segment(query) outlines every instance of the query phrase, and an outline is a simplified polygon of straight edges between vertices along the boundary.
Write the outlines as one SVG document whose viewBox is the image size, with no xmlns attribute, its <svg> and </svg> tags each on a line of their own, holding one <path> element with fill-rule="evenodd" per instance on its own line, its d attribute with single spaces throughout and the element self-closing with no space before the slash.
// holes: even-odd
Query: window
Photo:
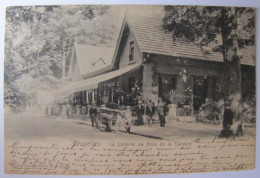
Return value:
<svg viewBox="0 0 260 178">
<path fill-rule="evenodd" d="M 134 41 L 131 41 L 129 44 L 129 62 L 133 62 L 134 60 Z"/>
<path fill-rule="evenodd" d="M 90 91 L 88 93 L 88 103 L 91 104 L 94 100 L 93 93 L 94 92 Z"/>
</svg>

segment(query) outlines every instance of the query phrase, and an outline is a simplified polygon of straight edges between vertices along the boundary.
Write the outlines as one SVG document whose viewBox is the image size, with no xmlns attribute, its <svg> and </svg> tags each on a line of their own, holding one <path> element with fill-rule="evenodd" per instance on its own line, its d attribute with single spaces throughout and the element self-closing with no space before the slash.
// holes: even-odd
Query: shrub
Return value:
<svg viewBox="0 0 260 178">
<path fill-rule="evenodd" d="M 256 119 L 256 97 L 254 96 L 249 98 L 248 98 L 243 101 L 242 104 L 242 118 L 245 126 L 248 127 L 255 127 Z"/>
<path fill-rule="evenodd" d="M 206 99 L 206 103 L 201 106 L 197 115 L 196 116 L 196 120 L 200 122 L 210 123 L 215 124 L 220 124 L 222 120 L 223 116 L 224 106 L 224 102 L 222 99 L 217 102 L 214 101 L 210 99 Z M 242 119 L 245 127 L 255 127 L 256 119 L 256 97 L 254 96 L 251 97 L 246 99 L 241 103 L 242 107 Z"/>
<path fill-rule="evenodd" d="M 205 103 L 201 106 L 197 115 L 196 116 L 196 120 L 202 122 L 216 124 L 220 124 L 223 115 L 224 107 L 224 101 L 222 100 L 220 100 L 217 102 L 207 98 Z"/>
</svg>

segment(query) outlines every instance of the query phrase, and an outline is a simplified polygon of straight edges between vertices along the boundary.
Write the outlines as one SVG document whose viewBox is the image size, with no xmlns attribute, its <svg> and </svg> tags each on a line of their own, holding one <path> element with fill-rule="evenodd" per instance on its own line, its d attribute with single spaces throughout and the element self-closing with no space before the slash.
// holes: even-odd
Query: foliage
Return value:
<svg viewBox="0 0 260 178">
<path fill-rule="evenodd" d="M 220 124 L 222 120 L 222 117 L 224 109 L 224 104 L 223 100 L 221 100 L 217 101 L 217 102 L 210 99 L 206 99 L 206 102 L 200 107 L 199 111 L 196 115 L 197 122 L 198 121 L 207 123 Z M 255 127 L 256 121 L 256 97 L 254 96 L 251 97 L 246 99 L 242 102 L 242 118 L 245 127 Z"/>
<path fill-rule="evenodd" d="M 172 88 L 169 92 L 169 99 L 171 103 L 177 104 L 176 98 L 177 96 L 176 95 L 176 91 L 173 89 Z"/>
<path fill-rule="evenodd" d="M 180 107 L 183 107 L 185 105 L 190 105 L 190 99 L 191 91 L 188 90 L 190 89 L 186 89 L 185 92 L 185 94 L 177 94 L 176 91 L 177 90 L 171 89 L 168 94 L 169 101 L 174 104 L 176 104 Z"/>
<path fill-rule="evenodd" d="M 222 100 L 217 101 L 217 102 L 212 100 L 212 99 L 207 98 L 205 103 L 200 107 L 199 111 L 196 115 L 196 120 L 202 122 L 217 124 L 220 124 L 224 110 L 224 101 Z"/>
<path fill-rule="evenodd" d="M 142 98 L 142 93 L 139 86 L 138 85 L 136 81 L 134 87 L 131 88 L 130 99 L 131 97 L 130 105 L 137 105 L 138 101 L 141 100 L 142 100 L 143 96 Z"/>
<path fill-rule="evenodd" d="M 82 43 L 92 45 L 112 46 L 115 40 L 119 27 L 116 22 L 121 18 L 115 12 L 111 11 L 110 6 L 96 6 L 90 5 L 88 6 L 23 6 L 9 7 L 6 9 L 5 44 L 5 64 L 4 79 L 5 89 L 5 99 L 9 98 L 14 104 L 26 100 L 24 96 L 29 95 L 38 89 L 46 89 L 50 90 L 58 87 L 62 84 L 60 78 L 66 74 L 61 72 L 66 70 L 66 66 L 68 65 L 73 45 L 76 39 L 78 43 Z"/>
<path fill-rule="evenodd" d="M 255 67 L 244 66 L 242 66 L 241 80 L 242 88 L 242 100 L 243 98 L 247 100 L 249 99 L 247 98 L 251 98 L 255 97 L 256 89 L 256 78 Z M 242 68 L 244 67 L 244 69 Z"/>
<path fill-rule="evenodd" d="M 253 8 L 235 7 L 235 13 L 232 14 L 230 7 L 213 7 L 209 6 L 205 7 L 201 6 L 165 6 L 166 16 L 164 20 L 164 27 L 167 31 L 172 32 L 174 39 L 182 38 L 180 39 L 194 42 L 201 46 L 207 46 L 210 42 L 215 42 L 219 43 L 219 39 L 218 34 L 229 33 L 234 29 L 237 30 L 236 36 L 238 34 L 239 46 L 241 47 L 254 44 L 255 40 L 255 12 Z M 229 26 L 231 25 L 237 16 L 237 26 Z M 223 53 L 221 44 L 214 49 L 218 49 Z M 223 26 L 227 27 L 226 31 L 221 31 Z M 230 16 L 227 16 L 227 12 L 231 14 Z M 230 36 L 234 37 L 235 33 Z"/>
<path fill-rule="evenodd" d="M 190 95 L 188 94 L 186 95 L 182 94 L 178 94 L 177 95 L 176 90 L 172 89 L 169 92 L 169 101 L 174 104 L 177 104 L 178 108 L 177 106 L 177 114 L 180 116 L 191 116 L 193 112 L 193 109 L 191 105 L 190 104 Z"/>
<path fill-rule="evenodd" d="M 223 64 L 224 72 L 224 86 L 223 90 L 225 103 L 232 107 L 232 103 L 237 103 L 237 107 L 234 111 L 236 117 L 233 121 L 239 123 L 242 118 L 240 117 L 241 111 L 240 112 L 241 94 L 241 69 L 240 62 L 241 54 L 239 49 L 249 45 L 255 45 L 255 10 L 252 8 L 236 7 L 232 7 L 188 6 L 165 6 L 166 16 L 164 20 L 164 28 L 166 31 L 171 33 L 174 40 L 182 42 L 189 42 L 198 45 L 205 54 L 213 52 L 220 52 L 223 56 L 224 66 Z M 235 132 L 243 132 L 238 127 Z"/>
<path fill-rule="evenodd" d="M 177 114 L 180 116 L 191 116 L 193 113 L 193 109 L 190 105 L 186 105 L 180 108 L 177 108 Z"/>
<path fill-rule="evenodd" d="M 255 127 L 256 121 L 256 96 L 253 96 L 250 98 L 245 99 L 242 103 L 242 114 L 243 122 L 246 124 L 243 124 L 247 127 Z"/>
<path fill-rule="evenodd" d="M 177 94 L 176 91 L 177 90 L 171 89 L 168 94 L 169 98 L 169 100 L 171 103 L 183 105 L 187 102 L 186 101 L 189 97 L 188 95 L 186 96 L 187 95 Z"/>
</svg>

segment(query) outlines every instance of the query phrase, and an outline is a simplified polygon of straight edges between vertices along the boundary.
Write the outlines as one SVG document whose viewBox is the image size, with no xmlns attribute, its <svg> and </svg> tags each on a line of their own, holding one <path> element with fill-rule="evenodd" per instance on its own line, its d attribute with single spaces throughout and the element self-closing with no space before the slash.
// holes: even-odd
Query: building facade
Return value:
<svg viewBox="0 0 260 178">
<path fill-rule="evenodd" d="M 159 19 L 155 19 L 150 17 L 145 17 L 127 14 L 124 20 L 116 48 L 114 58 L 114 69 L 120 69 L 138 63 L 142 63 L 142 67 L 135 71 L 126 75 L 118 77 L 119 85 L 125 93 L 129 93 L 136 83 L 142 92 L 142 97 L 145 103 L 149 100 L 153 100 L 156 106 L 159 97 L 168 103 L 172 102 L 171 93 L 174 93 L 176 101 L 175 101 L 179 108 L 190 107 L 191 113 L 198 111 L 201 105 L 205 102 L 206 98 L 217 100 L 223 98 L 223 57 L 221 53 L 209 51 L 217 44 L 209 44 L 208 49 L 203 49 L 194 44 L 176 39 L 174 42 L 171 35 L 163 30 L 163 21 Z M 255 75 L 255 47 L 249 47 L 245 49 L 241 49 L 242 56 L 241 61 L 242 76 Z M 247 87 L 253 90 L 255 89 L 255 79 L 252 80 L 251 86 Z M 249 92 L 242 89 L 244 93 Z"/>
<path fill-rule="evenodd" d="M 115 103 L 119 105 L 135 105 L 137 100 L 143 100 L 145 104 L 150 100 L 157 106 L 159 97 L 167 103 L 174 102 L 179 109 L 179 114 L 182 115 L 183 110 L 188 111 L 188 115 L 194 114 L 206 100 L 207 98 L 215 100 L 223 98 L 223 57 L 221 53 L 211 51 L 212 48 L 222 41 L 221 40 L 211 44 L 206 48 L 201 48 L 194 44 L 181 39 L 173 39 L 171 35 L 163 30 L 163 23 L 162 19 L 158 19 L 127 14 L 124 19 L 116 46 L 112 54 L 104 49 L 89 50 L 87 54 L 83 46 L 77 45 L 73 53 L 69 71 L 69 76 L 73 82 L 64 90 L 70 90 L 70 93 L 74 93 L 72 101 L 73 105 L 84 105 L 95 102 L 99 105 L 103 105 L 107 103 Z M 242 83 L 242 91 L 244 96 L 251 92 L 255 92 L 255 78 L 251 79 L 255 74 L 255 46 L 241 49 L 241 66 L 242 79 L 247 80 L 248 76 L 252 82 L 248 85 Z M 93 63 L 101 63 L 102 65 L 98 68 L 94 69 Z M 103 62 L 105 57 L 111 56 L 105 61 L 111 61 L 104 64 Z M 90 62 L 86 59 L 89 57 L 94 61 Z M 100 56 L 92 55 L 93 51 Z"/>
</svg>

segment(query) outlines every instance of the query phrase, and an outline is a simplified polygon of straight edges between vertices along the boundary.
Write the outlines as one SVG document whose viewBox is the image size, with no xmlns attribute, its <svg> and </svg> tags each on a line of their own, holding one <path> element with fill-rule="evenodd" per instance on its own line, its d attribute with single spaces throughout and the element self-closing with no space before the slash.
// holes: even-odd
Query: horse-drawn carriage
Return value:
<svg viewBox="0 0 260 178">
<path fill-rule="evenodd" d="M 100 107 L 102 108 L 99 108 L 97 120 L 99 128 L 102 131 L 108 131 L 106 132 L 115 131 L 123 131 L 130 132 L 130 119 L 126 110 L 113 109 L 105 107 Z"/>
</svg>

